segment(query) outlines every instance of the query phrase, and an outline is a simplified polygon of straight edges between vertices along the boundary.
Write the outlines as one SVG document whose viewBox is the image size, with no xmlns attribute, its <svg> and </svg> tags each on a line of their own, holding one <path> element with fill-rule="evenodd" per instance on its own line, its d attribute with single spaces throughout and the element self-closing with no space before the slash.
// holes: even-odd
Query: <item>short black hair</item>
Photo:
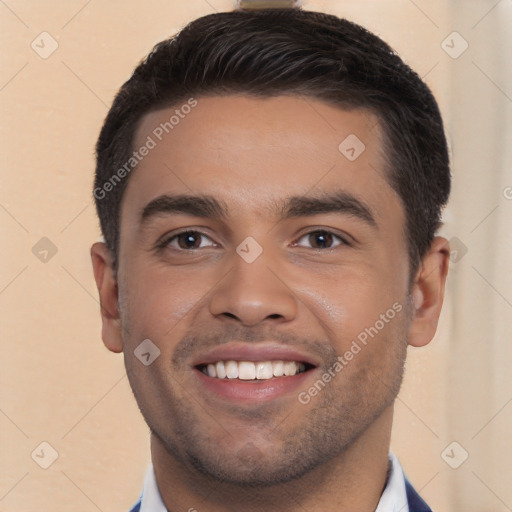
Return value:
<svg viewBox="0 0 512 512">
<path fill-rule="evenodd" d="M 176 35 L 157 44 L 119 91 L 107 116 L 96 144 L 97 160 L 94 193 L 98 215 L 105 241 L 117 264 L 120 224 L 120 206 L 128 178 L 126 163 L 132 158 L 134 137 L 142 117 L 152 111 L 175 105 L 193 97 L 242 93 L 262 98 L 282 95 L 300 95 L 325 101 L 345 109 L 364 108 L 376 114 L 383 130 L 388 182 L 401 198 L 406 216 L 406 236 L 411 272 L 415 272 L 421 259 L 427 251 L 440 224 L 441 211 L 448 199 L 450 188 L 449 155 L 439 108 L 428 86 L 384 41 L 361 26 L 329 14 L 295 9 L 266 9 L 257 11 L 235 11 L 208 15 L 192 21 Z"/>
</svg>

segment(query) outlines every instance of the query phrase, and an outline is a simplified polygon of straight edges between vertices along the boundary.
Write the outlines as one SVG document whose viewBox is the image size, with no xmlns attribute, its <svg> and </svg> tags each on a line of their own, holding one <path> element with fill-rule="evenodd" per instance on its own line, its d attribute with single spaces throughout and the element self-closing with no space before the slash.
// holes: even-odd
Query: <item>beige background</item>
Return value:
<svg viewBox="0 0 512 512">
<path fill-rule="evenodd" d="M 149 457 L 148 430 L 140 416 L 126 379 L 122 358 L 107 351 L 101 342 L 99 308 L 88 255 L 90 244 L 100 236 L 90 193 L 94 166 L 93 147 L 103 119 L 118 87 L 127 79 L 135 64 L 159 41 L 196 16 L 231 8 L 232 0 L 105 0 L 42 1 L 0 0 L 1 39 L 0 105 L 2 110 L 0 214 L 1 238 L 4 245 L 0 275 L 1 364 L 0 383 L 1 512 L 57 511 L 110 512 L 127 510 L 138 496 Z M 440 101 L 453 154 L 454 188 L 443 231 L 448 238 L 456 238 L 446 306 L 436 340 L 424 349 L 411 351 L 404 387 L 397 402 L 392 448 L 401 460 L 411 481 L 437 511 L 503 512 L 512 510 L 512 447 L 511 322 L 512 314 L 511 247 L 512 219 L 512 108 L 511 51 L 512 1 L 312 0 L 303 3 L 309 9 L 331 12 L 363 24 L 387 40 L 427 81 Z M 456 30 L 470 46 L 456 60 L 443 51 L 442 42 Z M 51 40 L 38 37 L 45 30 L 59 43 L 56 51 L 44 60 L 30 47 L 33 40 L 40 53 L 51 48 Z M 47 255 L 31 248 L 44 236 L 50 239 L 58 251 Z M 47 470 L 37 464 L 48 462 L 51 449 L 39 443 L 47 441 L 59 456 Z M 450 37 L 445 44 L 460 50 L 463 41 Z M 449 467 L 460 461 L 466 450 L 470 456 L 457 470 Z M 443 458 L 443 449 L 456 440 L 457 445 Z"/>
</svg>

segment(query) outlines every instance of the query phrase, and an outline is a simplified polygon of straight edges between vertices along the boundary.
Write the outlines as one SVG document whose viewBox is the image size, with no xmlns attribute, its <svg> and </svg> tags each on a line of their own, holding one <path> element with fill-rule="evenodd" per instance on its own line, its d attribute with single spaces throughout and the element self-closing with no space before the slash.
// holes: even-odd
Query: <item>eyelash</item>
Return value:
<svg viewBox="0 0 512 512">
<path fill-rule="evenodd" d="M 311 249 L 321 251 L 327 251 L 332 250 L 339 246 L 347 246 L 351 247 L 352 245 L 346 238 L 330 230 L 326 229 L 315 228 L 304 233 L 299 236 L 298 241 L 299 241 L 306 237 L 316 233 L 320 233 L 330 235 L 340 243 L 332 247 L 324 248 L 315 248 L 311 247 Z M 175 240 L 181 235 L 190 234 L 197 235 L 208 238 L 214 245 L 218 245 L 210 238 L 210 236 L 198 230 L 187 229 L 171 235 L 172 236 L 165 237 L 158 243 L 156 248 L 159 250 L 164 250 Z M 199 250 L 200 248 L 196 249 L 192 249 L 172 248 L 177 251 L 190 252 Z M 298 242 L 291 244 L 295 247 Z"/>
<path fill-rule="evenodd" d="M 316 228 L 308 231 L 299 236 L 299 241 L 313 234 L 320 234 L 329 235 L 333 237 L 333 239 L 336 239 L 340 242 L 332 247 L 324 248 L 315 248 L 311 247 L 311 249 L 322 251 L 327 251 L 332 250 L 339 246 L 351 246 L 346 237 L 345 237 L 332 231 L 327 229 Z M 296 247 L 297 242 L 292 245 Z"/>
<path fill-rule="evenodd" d="M 157 243 L 157 249 L 162 250 L 168 247 L 172 241 L 178 238 L 179 236 L 187 234 L 199 235 L 199 236 L 208 238 L 215 244 L 208 235 L 198 230 L 187 229 L 173 234 L 171 236 L 165 237 L 161 241 Z M 187 250 L 179 248 L 181 249 L 174 249 L 174 250 L 187 252 Z M 189 249 L 188 251 L 191 252 L 198 249 Z"/>
</svg>

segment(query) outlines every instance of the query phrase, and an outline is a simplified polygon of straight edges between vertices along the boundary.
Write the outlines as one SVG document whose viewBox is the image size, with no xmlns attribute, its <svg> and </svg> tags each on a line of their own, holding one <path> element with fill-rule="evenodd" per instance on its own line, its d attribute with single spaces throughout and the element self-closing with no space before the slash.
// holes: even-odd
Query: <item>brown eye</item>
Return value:
<svg viewBox="0 0 512 512">
<path fill-rule="evenodd" d="M 175 249 L 187 250 L 191 250 L 214 246 L 215 245 L 210 238 L 203 234 L 199 232 L 193 231 L 187 231 L 178 234 L 169 239 L 168 244 Z"/>
<path fill-rule="evenodd" d="M 309 234 L 309 242 L 313 248 L 319 249 L 330 248 L 333 242 L 333 235 L 329 233 L 325 232 L 315 232 Z"/>
<path fill-rule="evenodd" d="M 330 249 L 335 247 L 341 244 L 346 244 L 346 242 L 338 236 L 328 231 L 322 230 L 317 230 L 306 234 L 299 239 L 298 245 L 309 247 L 315 249 Z"/>
<path fill-rule="evenodd" d="M 201 236 L 196 233 L 191 232 L 189 233 L 183 233 L 177 236 L 177 241 L 180 248 L 185 249 L 195 249 L 199 247 L 201 243 Z"/>
</svg>

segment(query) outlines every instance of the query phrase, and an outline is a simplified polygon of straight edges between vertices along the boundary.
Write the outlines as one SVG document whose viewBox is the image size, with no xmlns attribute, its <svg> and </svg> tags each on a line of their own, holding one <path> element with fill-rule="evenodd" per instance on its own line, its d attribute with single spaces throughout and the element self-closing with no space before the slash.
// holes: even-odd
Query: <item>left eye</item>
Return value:
<svg viewBox="0 0 512 512">
<path fill-rule="evenodd" d="M 189 250 L 198 249 L 206 247 L 211 247 L 216 245 L 208 236 L 196 231 L 186 231 L 173 236 L 167 242 L 167 244 L 175 249 L 184 250 Z"/>
<path fill-rule="evenodd" d="M 296 245 L 306 246 L 315 249 L 330 249 L 343 244 L 347 245 L 347 243 L 340 237 L 328 231 L 320 230 L 316 230 L 318 231 L 313 231 L 302 236 L 299 240 Z"/>
</svg>

